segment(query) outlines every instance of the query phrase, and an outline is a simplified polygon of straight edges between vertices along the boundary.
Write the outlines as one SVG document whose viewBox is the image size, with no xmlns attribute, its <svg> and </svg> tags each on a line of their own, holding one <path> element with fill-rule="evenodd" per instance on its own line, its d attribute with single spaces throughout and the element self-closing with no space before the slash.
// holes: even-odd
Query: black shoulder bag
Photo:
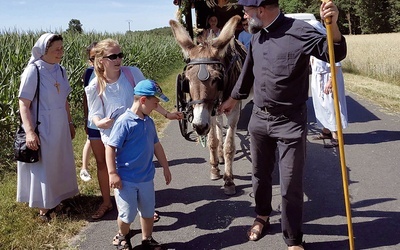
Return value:
<svg viewBox="0 0 400 250">
<path fill-rule="evenodd" d="M 27 163 L 30 163 L 39 162 L 40 148 L 37 150 L 33 150 L 29 149 L 26 145 L 26 134 L 24 129 L 22 126 L 22 120 L 20 115 L 20 124 L 18 129 L 17 130 L 14 143 L 14 158 L 15 160 Z M 37 86 L 35 94 L 37 98 L 37 105 L 36 122 L 35 133 L 39 136 L 38 126 L 40 123 L 38 119 L 39 117 L 39 102 L 40 82 L 40 78 L 39 71 L 38 67 L 34 64 L 37 70 Z"/>
</svg>

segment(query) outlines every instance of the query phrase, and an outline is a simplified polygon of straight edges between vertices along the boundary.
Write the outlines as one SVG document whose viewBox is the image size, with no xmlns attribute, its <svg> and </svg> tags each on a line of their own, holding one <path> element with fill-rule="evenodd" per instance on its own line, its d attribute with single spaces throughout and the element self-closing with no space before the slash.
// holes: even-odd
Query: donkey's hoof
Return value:
<svg viewBox="0 0 400 250">
<path fill-rule="evenodd" d="M 221 178 L 220 171 L 218 168 L 212 168 L 210 172 L 210 179 L 213 180 L 217 180 Z"/>
<path fill-rule="evenodd" d="M 227 195 L 234 195 L 236 194 L 236 190 L 235 185 L 234 183 L 229 183 L 231 184 L 225 184 L 224 187 L 224 193 Z"/>
</svg>

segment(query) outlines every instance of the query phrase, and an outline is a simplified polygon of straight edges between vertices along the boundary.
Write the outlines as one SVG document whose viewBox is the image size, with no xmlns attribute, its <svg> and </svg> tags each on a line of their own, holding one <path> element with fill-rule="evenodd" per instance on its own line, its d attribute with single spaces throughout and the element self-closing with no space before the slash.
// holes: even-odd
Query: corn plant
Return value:
<svg viewBox="0 0 400 250">
<path fill-rule="evenodd" d="M 176 44 L 172 35 L 165 35 L 153 34 L 151 32 L 132 32 L 125 34 L 97 33 L 88 33 L 84 34 L 72 33 L 63 33 L 64 45 L 65 52 L 61 64 L 66 68 L 68 79 L 72 88 L 69 98 L 73 119 L 76 124 L 83 125 L 83 120 L 82 99 L 84 92 L 81 78 L 86 66 L 87 59 L 85 53 L 85 48 L 94 41 L 99 41 L 106 38 L 111 38 L 117 40 L 121 45 L 123 51 L 126 56 L 123 62 L 124 65 L 135 66 L 139 67 L 146 77 L 159 80 L 168 75 L 171 70 L 182 62 L 182 58 L 180 50 Z M 0 35 L 0 43 L 3 47 L 0 51 L 0 79 L 1 83 L 0 88 L 0 117 L 1 121 L 0 128 L 0 138 L 4 146 L 0 150 L 0 176 L 3 176 L 1 172 L 11 170 L 13 166 L 12 157 L 12 145 L 14 133 L 19 122 L 19 118 L 16 114 L 18 109 L 18 91 L 20 83 L 20 76 L 24 69 L 31 55 L 31 49 L 36 41 L 44 31 L 36 32 L 20 33 L 16 31 L 3 31 Z"/>
</svg>

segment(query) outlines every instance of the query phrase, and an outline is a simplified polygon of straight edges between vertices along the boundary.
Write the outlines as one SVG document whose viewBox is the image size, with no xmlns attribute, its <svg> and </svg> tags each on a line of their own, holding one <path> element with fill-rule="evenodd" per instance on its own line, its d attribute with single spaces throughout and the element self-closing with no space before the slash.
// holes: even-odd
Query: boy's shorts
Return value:
<svg viewBox="0 0 400 250">
<path fill-rule="evenodd" d="M 101 139 L 101 135 L 99 130 L 95 129 L 87 128 L 88 138 L 90 140 L 99 140 Z"/>
<path fill-rule="evenodd" d="M 127 224 L 131 224 L 134 220 L 136 216 L 137 212 L 139 212 L 139 215 L 144 218 L 153 218 L 155 209 L 155 195 L 154 184 L 153 180 L 148 182 L 136 183 L 126 181 L 122 181 L 122 189 L 114 189 L 115 198 L 118 209 L 118 216 L 120 220 Z"/>
</svg>

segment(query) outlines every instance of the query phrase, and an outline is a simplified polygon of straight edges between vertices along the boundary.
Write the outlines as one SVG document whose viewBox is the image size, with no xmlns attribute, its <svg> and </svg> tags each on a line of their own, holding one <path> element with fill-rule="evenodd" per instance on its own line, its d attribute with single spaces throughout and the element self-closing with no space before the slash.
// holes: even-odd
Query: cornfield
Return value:
<svg viewBox="0 0 400 250">
<path fill-rule="evenodd" d="M 77 123 L 83 123 L 82 97 L 84 92 L 81 77 L 86 66 L 85 49 L 88 45 L 94 41 L 99 41 L 106 38 L 113 38 L 119 42 L 125 55 L 123 63 L 125 65 L 136 66 L 140 68 L 146 77 L 157 80 L 169 74 L 170 70 L 182 62 L 182 54 L 172 35 L 167 35 L 153 34 L 150 32 L 133 32 L 125 34 L 93 33 L 81 34 L 65 33 L 63 34 L 65 52 L 61 64 L 66 68 L 69 81 L 72 88 L 72 91 L 69 97 L 73 119 Z M 13 134 L 19 122 L 16 114 L 18 109 L 18 91 L 20 83 L 20 76 L 30 57 L 31 53 L 31 49 L 36 41 L 43 32 L 31 32 L 22 34 L 14 31 L 7 31 L 0 34 L 0 43 L 3 47 L 0 51 L 0 98 L 1 102 L 0 107 L 0 139 L 3 145 L 0 150 L 0 174 L 4 171 L 11 170 L 13 165 L 11 160 L 12 150 Z"/>
</svg>

